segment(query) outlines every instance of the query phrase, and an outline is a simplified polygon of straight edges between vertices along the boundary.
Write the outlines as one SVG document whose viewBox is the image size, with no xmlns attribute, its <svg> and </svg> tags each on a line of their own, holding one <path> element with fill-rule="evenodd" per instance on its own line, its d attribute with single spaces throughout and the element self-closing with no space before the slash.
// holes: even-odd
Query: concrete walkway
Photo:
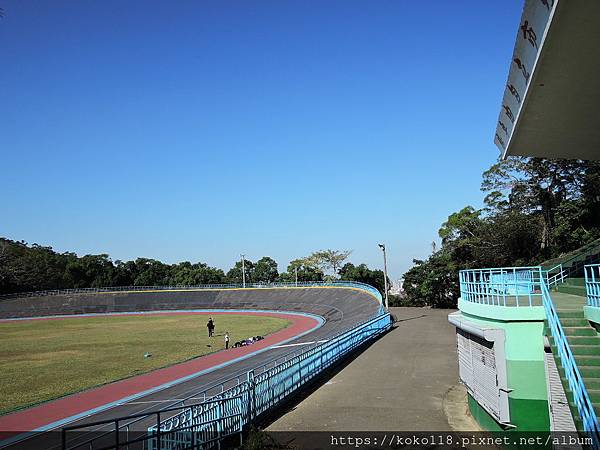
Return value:
<svg viewBox="0 0 600 450">
<path fill-rule="evenodd" d="M 453 311 L 416 308 L 390 308 L 397 319 L 396 328 L 381 338 L 338 373 L 324 385 L 312 393 L 293 409 L 268 427 L 267 431 L 403 431 L 448 431 L 452 429 L 444 411 L 448 393 L 457 391 L 458 371 L 455 330 L 448 322 L 447 315 Z M 452 423 L 464 419 L 463 423 L 471 424 L 465 405 L 457 409 L 455 405 L 449 409 L 465 417 L 452 417 Z M 448 396 L 456 399 L 456 394 Z"/>
</svg>

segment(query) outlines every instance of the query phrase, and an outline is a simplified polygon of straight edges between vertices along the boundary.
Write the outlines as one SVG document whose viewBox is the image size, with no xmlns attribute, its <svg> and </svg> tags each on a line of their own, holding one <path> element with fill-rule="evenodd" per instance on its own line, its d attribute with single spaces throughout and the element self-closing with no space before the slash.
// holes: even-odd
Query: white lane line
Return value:
<svg viewBox="0 0 600 450">
<path fill-rule="evenodd" d="M 314 344 L 323 343 L 329 341 L 327 340 L 321 340 L 317 341 L 313 341 L 300 343 L 287 344 L 281 345 L 277 345 L 270 347 L 273 348 L 281 348 L 298 346 Z"/>
<path fill-rule="evenodd" d="M 184 399 L 168 399 L 164 400 L 159 400 L 139 401 L 129 402 L 126 404 L 144 404 L 157 403 L 172 402 L 181 401 Z"/>
</svg>

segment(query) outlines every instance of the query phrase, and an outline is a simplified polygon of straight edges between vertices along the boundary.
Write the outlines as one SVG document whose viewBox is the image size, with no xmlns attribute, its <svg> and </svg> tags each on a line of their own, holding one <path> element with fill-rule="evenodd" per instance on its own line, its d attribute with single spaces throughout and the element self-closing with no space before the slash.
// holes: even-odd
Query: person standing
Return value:
<svg viewBox="0 0 600 450">
<path fill-rule="evenodd" d="M 214 330 L 215 326 L 212 317 L 210 317 L 208 322 L 207 325 L 208 332 L 208 336 L 212 338 Z"/>
<path fill-rule="evenodd" d="M 228 333 L 229 332 L 226 332 L 224 337 L 225 343 L 225 349 L 228 349 L 229 347 L 229 338 L 230 340 Z"/>
</svg>

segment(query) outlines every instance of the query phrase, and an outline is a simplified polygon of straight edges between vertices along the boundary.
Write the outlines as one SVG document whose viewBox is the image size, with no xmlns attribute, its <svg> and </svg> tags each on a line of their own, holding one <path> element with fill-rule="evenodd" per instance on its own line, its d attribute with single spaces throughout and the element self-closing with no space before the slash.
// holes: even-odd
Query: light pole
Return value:
<svg viewBox="0 0 600 450">
<path fill-rule="evenodd" d="M 245 273 L 245 259 L 244 261 L 245 254 L 241 254 L 242 270 L 242 274 L 243 288 L 247 287 L 246 286 Z"/>
<path fill-rule="evenodd" d="M 298 284 L 298 268 L 299 267 L 295 266 L 295 285 L 297 288 Z"/>
<path fill-rule="evenodd" d="M 387 268 L 386 249 L 385 244 L 378 244 L 378 245 L 381 249 L 383 253 L 384 263 L 384 278 L 385 300 L 385 305 L 386 311 L 389 310 L 388 297 L 387 273 Z"/>
</svg>

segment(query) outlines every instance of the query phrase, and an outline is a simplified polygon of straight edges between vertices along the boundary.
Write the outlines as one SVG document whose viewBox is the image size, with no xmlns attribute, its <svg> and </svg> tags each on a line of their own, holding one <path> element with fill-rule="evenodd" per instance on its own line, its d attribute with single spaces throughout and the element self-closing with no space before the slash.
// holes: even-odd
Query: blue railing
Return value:
<svg viewBox="0 0 600 450">
<path fill-rule="evenodd" d="M 590 306 L 596 307 L 600 307 L 600 264 L 593 264 L 591 265 L 586 265 L 584 268 L 587 298 L 588 304 Z"/>
<path fill-rule="evenodd" d="M 159 450 L 177 448 L 186 448 L 194 442 L 199 445 L 204 442 L 209 443 L 235 433 L 258 416 L 275 407 L 289 395 L 355 349 L 386 331 L 391 325 L 390 314 L 384 314 L 335 337 L 257 375 L 251 370 L 247 375 L 247 380 L 210 399 L 210 408 L 203 403 L 189 407 L 186 411 L 164 421 L 160 425 L 149 428 L 149 449 Z M 218 421 L 218 417 L 226 417 L 230 422 Z M 229 398 L 240 398 L 240 402 L 231 402 Z M 165 435 L 169 435 L 169 440 L 162 440 Z M 223 403 L 214 403 L 219 399 Z"/>
<path fill-rule="evenodd" d="M 549 292 L 548 284 L 548 272 L 543 270 L 539 265 L 534 267 L 521 267 L 489 269 L 464 270 L 460 272 L 461 298 L 466 301 L 497 306 L 543 306 L 546 316 L 568 384 L 574 396 L 575 405 L 582 420 L 584 430 L 589 434 L 592 439 L 594 448 L 600 450 L 600 428 L 596 414 L 564 332 Z M 590 268 L 591 283 L 600 282 L 597 269 Z M 599 285 L 595 285 L 593 289 L 597 289 Z"/>
<path fill-rule="evenodd" d="M 327 342 L 317 343 L 308 349 L 294 351 L 265 363 L 247 372 L 242 372 L 179 399 L 160 409 L 133 415 L 62 428 L 63 450 L 98 448 L 104 446 L 111 448 L 117 444 L 121 446 L 145 441 L 149 449 L 196 448 L 211 447 L 227 437 L 240 432 L 243 427 L 259 415 L 274 407 L 290 394 L 360 346 L 374 339 L 392 326 L 391 317 L 387 312 L 364 322 L 357 324 L 348 330 L 333 336 Z"/>
<path fill-rule="evenodd" d="M 593 443 L 593 448 L 600 449 L 600 426 L 592 403 L 586 389 L 583 378 L 577 366 L 575 359 L 568 343 L 548 289 L 544 282 L 541 284 L 544 306 L 548 324 L 552 334 L 561 364 L 564 369 L 569 388 L 573 394 L 575 404 L 582 421 L 584 431 L 586 431 L 592 439 Z"/>
<path fill-rule="evenodd" d="M 541 285 L 545 283 L 546 275 L 538 265 L 533 267 L 523 267 L 478 269 L 460 270 L 459 276 L 461 296 L 462 300 L 475 303 L 497 306 L 514 306 L 518 307 L 527 306 L 542 306 L 542 300 Z"/>
</svg>

